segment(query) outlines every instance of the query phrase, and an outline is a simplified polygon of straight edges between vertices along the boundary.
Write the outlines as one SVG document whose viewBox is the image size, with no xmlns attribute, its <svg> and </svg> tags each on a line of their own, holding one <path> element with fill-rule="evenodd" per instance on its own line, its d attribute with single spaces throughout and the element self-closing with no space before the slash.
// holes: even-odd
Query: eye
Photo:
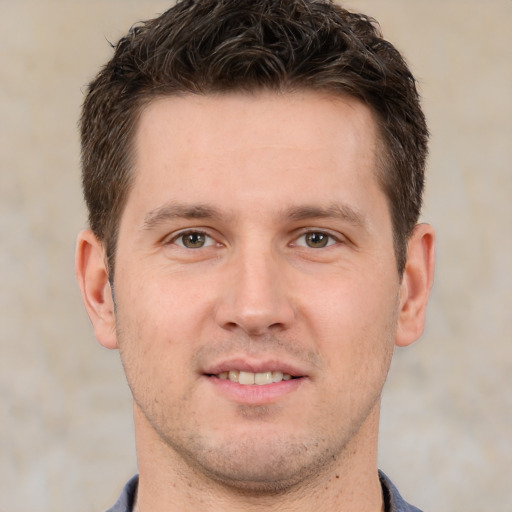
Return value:
<svg viewBox="0 0 512 512">
<path fill-rule="evenodd" d="M 302 235 L 296 240 L 295 245 L 303 247 L 307 247 L 317 249 L 326 247 L 334 244 L 338 241 L 331 235 L 327 233 L 320 231 L 310 231 Z"/>
<path fill-rule="evenodd" d="M 189 249 L 198 249 L 213 245 L 215 242 L 210 236 L 203 232 L 199 231 L 188 231 L 178 235 L 177 237 L 172 240 L 172 242 L 182 247 Z"/>
</svg>

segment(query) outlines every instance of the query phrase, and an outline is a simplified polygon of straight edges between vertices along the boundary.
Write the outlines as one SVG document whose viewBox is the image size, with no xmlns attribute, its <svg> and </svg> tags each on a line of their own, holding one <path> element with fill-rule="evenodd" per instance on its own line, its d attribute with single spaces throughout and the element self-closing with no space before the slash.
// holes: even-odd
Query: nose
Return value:
<svg viewBox="0 0 512 512">
<path fill-rule="evenodd" d="M 233 331 L 239 329 L 252 336 L 259 336 L 288 329 L 294 321 L 296 314 L 292 301 L 284 264 L 272 250 L 252 250 L 248 249 L 238 251 L 227 265 L 221 293 L 217 305 L 215 313 L 217 322 L 222 328 Z"/>
</svg>

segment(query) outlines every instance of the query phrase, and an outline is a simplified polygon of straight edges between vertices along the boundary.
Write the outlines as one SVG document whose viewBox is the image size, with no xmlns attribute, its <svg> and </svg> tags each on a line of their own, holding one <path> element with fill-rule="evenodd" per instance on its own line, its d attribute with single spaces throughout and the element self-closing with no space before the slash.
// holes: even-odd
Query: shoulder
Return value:
<svg viewBox="0 0 512 512">
<path fill-rule="evenodd" d="M 382 486 L 386 512 L 421 512 L 421 510 L 407 503 L 401 496 L 399 492 L 388 477 L 381 471 L 379 471 L 379 477 Z"/>
<path fill-rule="evenodd" d="M 138 475 L 136 475 L 130 479 L 125 486 L 118 500 L 113 507 L 107 510 L 106 512 L 132 512 L 138 483 Z"/>
</svg>

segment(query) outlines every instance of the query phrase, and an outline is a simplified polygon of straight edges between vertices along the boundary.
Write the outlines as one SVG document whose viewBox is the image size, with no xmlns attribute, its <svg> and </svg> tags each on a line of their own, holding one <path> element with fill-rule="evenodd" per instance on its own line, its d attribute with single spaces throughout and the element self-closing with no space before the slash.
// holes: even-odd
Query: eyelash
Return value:
<svg viewBox="0 0 512 512">
<path fill-rule="evenodd" d="M 294 239 L 290 246 L 295 246 L 313 249 L 322 249 L 340 243 L 340 239 L 332 234 L 328 232 L 320 230 L 309 230 L 302 233 Z M 188 230 L 179 233 L 170 239 L 167 243 L 170 244 L 175 244 L 185 249 L 193 250 L 200 249 L 211 246 L 215 244 L 214 238 L 204 231 L 200 230 Z M 200 237 L 204 237 L 204 243 L 196 247 L 187 246 L 184 241 L 186 236 L 193 236 Z M 313 247 L 308 244 L 306 237 L 315 235 L 320 237 L 320 245 Z M 304 239 L 304 243 L 298 243 L 300 239 Z M 321 245 L 323 242 L 325 236 L 326 240 L 325 245 Z"/>
<path fill-rule="evenodd" d="M 203 231 L 199 230 L 186 230 L 188 231 L 181 232 L 171 238 L 167 243 L 170 244 L 175 244 L 183 248 L 192 250 L 196 249 L 200 249 L 214 245 L 215 241 L 209 234 Z M 205 238 L 205 244 L 198 247 L 187 247 L 184 242 L 185 237 L 194 235 Z M 181 243 L 177 242 L 181 239 Z"/>
<path fill-rule="evenodd" d="M 292 244 L 294 246 L 304 247 L 312 249 L 321 249 L 335 245 L 340 243 L 340 239 L 332 234 L 328 232 L 320 230 L 311 229 L 302 233 L 296 238 Z M 323 237 L 327 238 L 326 244 L 316 247 L 312 247 L 306 243 L 306 237 L 314 235 L 319 235 Z M 298 244 L 297 242 L 302 239 L 304 239 L 304 244 Z"/>
</svg>

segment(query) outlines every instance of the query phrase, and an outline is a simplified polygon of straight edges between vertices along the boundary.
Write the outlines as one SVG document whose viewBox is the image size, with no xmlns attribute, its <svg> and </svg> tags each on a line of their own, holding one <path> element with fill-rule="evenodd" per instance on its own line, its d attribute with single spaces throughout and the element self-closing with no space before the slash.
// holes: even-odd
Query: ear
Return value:
<svg viewBox="0 0 512 512">
<path fill-rule="evenodd" d="M 419 224 L 414 229 L 408 243 L 407 259 L 400 290 L 400 302 L 398 318 L 396 341 L 396 346 L 408 346 L 420 337 L 424 329 L 428 297 L 433 283 L 435 260 L 435 236 L 433 228 L 427 224 Z"/>
<path fill-rule="evenodd" d="M 95 335 L 99 343 L 110 350 L 118 347 L 115 323 L 114 301 L 108 277 L 108 269 L 106 263 L 106 257 L 103 245 L 90 230 L 84 230 L 78 235 L 75 262 L 75 271 L 84 304 L 94 329 Z"/>
</svg>

